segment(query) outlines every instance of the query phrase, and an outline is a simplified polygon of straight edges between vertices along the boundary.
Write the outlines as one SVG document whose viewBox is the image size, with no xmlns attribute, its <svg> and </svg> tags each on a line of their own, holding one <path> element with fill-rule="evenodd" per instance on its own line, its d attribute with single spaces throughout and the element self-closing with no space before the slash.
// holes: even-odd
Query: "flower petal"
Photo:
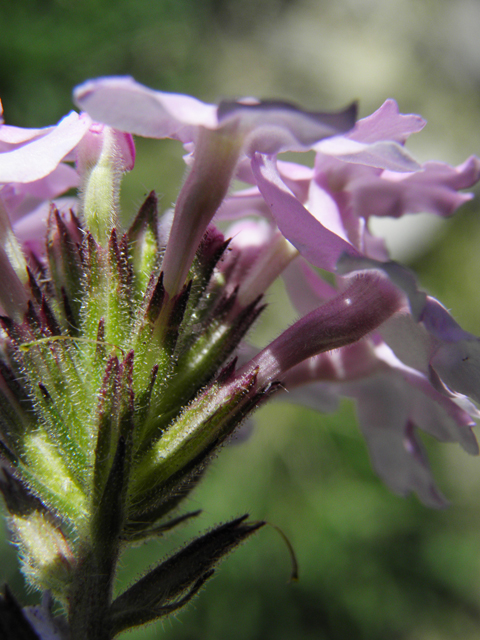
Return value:
<svg viewBox="0 0 480 640">
<path fill-rule="evenodd" d="M 308 261 L 318 267 L 328 270 L 333 271 L 338 260 L 344 252 L 352 256 L 360 256 L 359 252 L 348 242 L 325 227 L 302 205 L 282 181 L 275 166 L 274 160 L 257 153 L 252 160 L 252 169 L 259 188 L 279 228 L 283 234 Z"/>
<path fill-rule="evenodd" d="M 473 339 L 441 344 L 431 359 L 431 365 L 447 386 L 451 389 L 470 397 L 476 402 L 480 402 L 480 338 L 471 337 Z"/>
<path fill-rule="evenodd" d="M 219 126 L 231 121 L 238 121 L 240 130 L 245 133 L 244 146 L 244 152 L 250 157 L 256 152 L 269 155 L 287 151 L 305 151 L 310 149 L 315 143 L 324 138 L 336 135 L 349 130 L 354 126 L 357 109 L 356 104 L 351 105 L 341 112 L 335 113 L 312 112 L 306 111 L 292 104 L 279 101 L 264 101 L 253 104 L 247 104 L 240 102 L 223 102 L 219 104 L 218 111 Z"/>
<path fill-rule="evenodd" d="M 371 167 L 400 172 L 409 172 L 418 171 L 421 167 L 400 144 L 392 141 L 381 141 L 369 144 L 360 142 L 350 139 L 346 136 L 335 136 L 322 141 L 315 145 L 314 149 L 322 154 L 334 157 L 345 162 L 350 162 L 356 164 L 360 164 Z"/>
<path fill-rule="evenodd" d="M 189 96 L 155 91 L 138 83 L 130 77 L 107 77 L 88 81 L 76 88 L 74 92 L 74 101 L 96 120 L 127 132 L 147 137 L 158 138 L 172 137 L 186 143 L 194 141 L 197 133 L 195 128 L 219 129 L 230 127 L 239 133 L 243 141 L 243 150 L 248 156 L 257 151 L 270 154 L 288 150 L 295 151 L 307 150 L 316 142 L 326 137 L 347 131 L 354 126 L 357 109 L 355 103 L 339 113 L 308 112 L 286 102 L 250 100 L 223 102 L 217 106 L 203 103 Z"/>
<path fill-rule="evenodd" d="M 353 181 L 351 185 L 353 205 L 356 215 L 367 219 L 371 216 L 384 216 L 399 217 L 407 213 L 429 212 L 445 217 L 451 215 L 460 205 L 471 199 L 472 195 L 458 193 L 459 189 L 470 188 L 480 179 L 480 159 L 473 156 L 457 168 L 441 163 L 428 162 L 423 165 L 422 170 L 414 173 L 404 174 L 386 171 L 379 175 L 372 174 Z"/>
<path fill-rule="evenodd" d="M 426 122 L 421 116 L 413 114 L 405 115 L 399 113 L 398 106 L 395 100 L 389 99 L 383 103 L 383 105 L 372 114 L 359 120 L 348 136 L 353 140 L 366 143 L 372 143 L 383 140 L 392 140 L 402 144 L 406 141 L 410 134 L 418 132 L 422 130 Z"/>
<path fill-rule="evenodd" d="M 1 124 L 0 129 L 0 152 L 9 151 L 20 145 L 35 139 L 46 135 L 54 129 L 52 126 L 38 129 L 30 128 L 24 128 Z"/>
<path fill-rule="evenodd" d="M 46 234 L 47 222 L 51 207 L 51 203 L 46 200 L 38 204 L 37 208 L 30 211 L 17 220 L 13 225 L 13 229 L 16 237 L 24 249 L 28 249 L 38 257 L 45 253 L 46 245 Z M 75 210 L 78 203 L 77 199 L 73 197 L 56 198 L 55 205 L 59 212 L 65 215 L 71 210 Z"/>
<path fill-rule="evenodd" d="M 130 77 L 105 77 L 94 80 L 90 80 L 77 87 L 74 92 L 74 100 L 78 106 L 89 113 L 94 120 L 107 124 L 120 130 L 145 137 L 160 138 L 172 137 L 188 143 L 195 139 L 195 127 L 202 126 L 213 129 L 218 127 L 217 106 L 203 103 L 192 97 L 185 95 L 155 91 L 140 84 Z"/>
<path fill-rule="evenodd" d="M 402 391 L 400 380 L 398 388 L 382 375 L 377 375 L 359 384 L 352 393 L 357 399 L 357 410 L 360 427 L 366 439 L 374 468 L 387 485 L 395 492 L 405 496 L 414 490 L 426 505 L 439 508 L 447 505 L 445 500 L 435 485 L 422 447 L 416 437 L 413 426 L 409 421 L 409 409 L 407 397 Z"/>
<path fill-rule="evenodd" d="M 288 389 L 288 395 L 275 396 L 278 400 L 302 406 L 323 413 L 332 413 L 338 410 L 339 406 L 339 394 L 333 385 L 316 383 L 302 385 L 292 389 Z"/>
<path fill-rule="evenodd" d="M 254 187 L 235 192 L 231 195 L 226 197 L 217 211 L 215 215 L 215 220 L 237 220 L 241 218 L 247 218 L 253 216 L 257 216 L 271 220 L 271 216 L 270 211 L 257 187 Z"/>
<path fill-rule="evenodd" d="M 51 200 L 71 189 L 79 186 L 79 175 L 71 166 L 61 163 L 50 174 L 36 181 L 25 183 L 19 183 L 7 184 L 0 188 L 0 196 L 9 215 L 11 221 L 14 222 L 36 209 L 42 202 Z"/>
<path fill-rule="evenodd" d="M 46 134 L 12 151 L 0 154 L 0 183 L 29 183 L 41 179 L 53 172 L 61 161 L 79 142 L 85 134 L 91 123 L 90 119 L 85 114 L 79 116 L 76 112 L 71 112 Z"/>
<path fill-rule="evenodd" d="M 304 259 L 299 257 L 290 264 L 282 274 L 289 297 L 295 308 L 300 314 L 304 315 L 312 311 L 327 300 L 337 295 L 336 289 L 320 277 L 309 265 Z"/>
<path fill-rule="evenodd" d="M 415 276 L 411 270 L 394 261 L 383 262 L 361 256 L 357 257 L 346 253 L 339 257 L 336 267 L 337 273 L 343 275 L 357 271 L 372 269 L 383 271 L 394 284 L 405 293 L 408 298 L 410 309 L 415 320 L 419 321 L 427 303 L 427 296 L 423 291 L 419 290 Z"/>
</svg>

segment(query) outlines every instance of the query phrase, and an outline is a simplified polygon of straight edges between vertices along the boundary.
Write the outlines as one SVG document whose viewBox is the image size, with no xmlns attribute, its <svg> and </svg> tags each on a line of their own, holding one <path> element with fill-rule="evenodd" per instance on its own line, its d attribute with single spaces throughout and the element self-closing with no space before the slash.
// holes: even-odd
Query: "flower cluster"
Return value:
<svg viewBox="0 0 480 640">
<path fill-rule="evenodd" d="M 43 637 L 102 640 L 175 611 L 195 596 L 224 555 L 264 524 L 237 519 L 208 532 L 151 571 L 114 600 L 112 596 L 116 563 L 125 547 L 161 534 L 193 514 L 170 516 L 199 480 L 216 450 L 255 409 L 273 396 L 331 411 L 341 395 L 354 398 L 375 469 L 395 492 L 416 492 L 427 505 L 439 506 L 445 503 L 433 480 L 416 431 L 421 429 L 444 441 L 457 441 L 471 454 L 479 451 L 471 429 L 479 413 L 471 400 L 480 402 L 479 339 L 462 330 L 439 302 L 419 290 L 413 274 L 390 260 L 384 242 L 370 233 L 369 218 L 427 211 L 445 217 L 471 196 L 459 193 L 480 179 L 480 159 L 470 158 L 458 168 L 435 162 L 420 165 L 405 151 L 405 140 L 425 125 L 418 115 L 401 115 L 391 99 L 369 117 L 356 122 L 356 105 L 337 113 L 307 112 L 290 103 L 249 100 L 208 105 L 189 97 L 152 91 L 129 78 L 105 78 L 84 83 L 73 94 L 81 113 L 71 113 L 53 127 L 31 131 L 0 124 L 0 296 L 2 340 L 0 367 L 0 486 L 9 514 L 9 526 L 22 556 L 24 573 L 35 587 L 49 591 L 64 608 L 67 618 L 52 618 L 48 606 L 22 614 L 9 592 L 0 602 L 0 630 L 6 615 Z M 176 139 L 185 146 L 189 171 L 172 211 L 159 218 L 155 193 L 150 193 L 127 230 L 121 227 L 118 200 L 121 178 L 135 163 L 133 135 Z M 253 353 L 246 343 L 247 333 L 263 309 L 263 294 L 280 275 L 301 318 L 262 350 Z M 313 168 L 278 159 L 278 153 L 313 151 L 317 154 Z M 251 186 L 231 192 L 234 178 Z M 225 234 L 219 231 L 217 222 L 229 225 Z"/>
</svg>

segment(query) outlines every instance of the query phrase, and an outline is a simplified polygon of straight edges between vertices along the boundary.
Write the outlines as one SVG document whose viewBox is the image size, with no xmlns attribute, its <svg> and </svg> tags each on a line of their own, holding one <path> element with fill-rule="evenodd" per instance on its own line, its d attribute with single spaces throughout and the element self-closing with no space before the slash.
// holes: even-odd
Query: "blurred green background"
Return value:
<svg viewBox="0 0 480 640">
<path fill-rule="evenodd" d="M 164 540 L 137 549 L 123 558 L 121 576 L 125 584 L 200 530 L 245 512 L 280 527 L 293 543 L 300 566 L 300 582 L 288 585 L 290 569 L 288 551 L 275 529 L 266 528 L 229 558 L 187 611 L 124 638 L 183 640 L 345 640 L 415 640 L 478 639 L 480 630 L 480 462 L 457 448 L 425 440 L 438 483 L 453 505 L 445 511 L 428 511 L 413 497 L 403 499 L 391 494 L 372 473 L 365 445 L 357 430 L 353 406 L 346 402 L 335 416 L 323 416 L 279 402 L 258 412 L 255 432 L 249 440 L 225 448 L 184 508 L 204 510 L 200 518 Z M 363 117 L 391 96 L 398 101 L 402 112 L 420 112 L 430 123 L 408 146 L 419 160 L 436 159 L 457 164 L 480 149 L 480 3 L 476 0 L 239 0 L 0 0 L 0 94 L 8 124 L 39 127 L 55 122 L 71 108 L 70 88 L 87 78 L 111 74 L 130 74 L 154 88 L 193 94 L 207 102 L 238 95 L 287 98 L 316 109 L 337 109 L 357 97 Z M 478 276 L 480 272 L 479 201 L 472 202 L 453 219 L 433 226 L 427 221 L 416 227 L 409 222 L 390 237 L 395 256 L 410 262 L 423 286 L 441 299 L 465 328 L 480 335 Z M 122 204 L 130 216 L 151 188 L 157 189 L 164 209 L 173 202 L 184 172 L 181 148 L 173 142 L 139 141 L 137 168 L 126 178 Z M 276 334 L 294 313 L 278 312 L 286 302 L 279 286 L 267 296 L 270 306 L 257 330 L 258 343 Z M 0 581 L 7 581 L 21 600 L 35 602 L 35 594 L 27 593 L 17 567 L 14 550 L 6 541 L 1 549 Z"/>
</svg>

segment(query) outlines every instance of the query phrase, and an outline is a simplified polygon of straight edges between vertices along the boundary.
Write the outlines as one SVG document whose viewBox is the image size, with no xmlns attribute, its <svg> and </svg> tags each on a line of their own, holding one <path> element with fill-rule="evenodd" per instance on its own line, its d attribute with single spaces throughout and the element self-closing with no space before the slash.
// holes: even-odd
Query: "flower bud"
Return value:
<svg viewBox="0 0 480 640">
<path fill-rule="evenodd" d="M 54 525 L 40 511 L 35 511 L 26 516 L 12 516 L 11 521 L 11 527 L 16 541 L 24 558 L 23 571 L 32 583 L 41 585 L 50 589 L 55 593 L 61 593 L 70 579 L 70 575 L 74 562 L 73 554 L 61 530 Z"/>
<path fill-rule="evenodd" d="M 86 226 L 91 232 L 96 241 L 105 246 L 112 228 L 118 220 L 118 204 L 120 180 L 123 173 L 133 168 L 135 157 L 135 150 L 132 136 L 118 131 L 105 125 L 93 124 L 78 146 L 77 151 L 77 168 L 82 178 L 82 204 L 81 208 Z"/>
</svg>

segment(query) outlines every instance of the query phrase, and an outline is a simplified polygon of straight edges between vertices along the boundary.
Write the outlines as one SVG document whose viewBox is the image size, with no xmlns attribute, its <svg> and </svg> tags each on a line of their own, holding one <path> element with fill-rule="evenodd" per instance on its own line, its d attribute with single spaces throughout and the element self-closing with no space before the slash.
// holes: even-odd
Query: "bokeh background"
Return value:
<svg viewBox="0 0 480 640">
<path fill-rule="evenodd" d="M 281 528 L 294 546 L 300 567 L 300 582 L 289 585 L 290 559 L 284 543 L 273 527 L 265 529 L 228 559 L 187 611 L 124 638 L 180 640 L 429 640 L 478 639 L 480 631 L 480 459 L 470 458 L 455 445 L 441 445 L 425 439 L 438 482 L 452 504 L 444 511 L 427 510 L 413 496 L 405 499 L 392 495 L 372 473 L 365 445 L 356 427 L 354 406 L 346 401 L 336 415 L 323 416 L 279 402 L 256 413 L 255 433 L 246 441 L 225 448 L 185 508 L 204 510 L 198 519 L 163 541 L 140 547 L 123 558 L 121 576 L 124 585 L 197 532 L 245 512 Z M 430 124 L 408 144 L 418 160 L 436 159 L 456 164 L 480 150 L 480 2 L 473 0 L 147 0 L 0 0 L 0 95 L 8 124 L 37 127 L 52 124 L 71 109 L 70 88 L 87 78 L 112 74 L 129 74 L 154 88 L 192 94 L 206 101 L 244 95 L 290 99 L 310 108 L 335 109 L 359 98 L 361 116 L 369 114 L 388 97 L 396 98 L 403 113 L 420 112 Z M 440 298 L 467 330 L 480 334 L 480 214 L 478 199 L 442 225 L 415 216 L 389 235 L 394 256 L 410 263 L 425 288 Z M 131 215 L 149 189 L 156 188 L 164 209 L 171 205 L 183 177 L 182 149 L 176 143 L 139 140 L 137 168 L 125 181 L 123 200 L 125 215 Z M 280 286 L 268 294 L 269 307 L 254 338 L 260 344 L 294 317 Z M 0 560 L 0 581 L 8 581 L 19 598 L 33 603 L 37 596 L 26 591 L 5 531 Z"/>
</svg>

